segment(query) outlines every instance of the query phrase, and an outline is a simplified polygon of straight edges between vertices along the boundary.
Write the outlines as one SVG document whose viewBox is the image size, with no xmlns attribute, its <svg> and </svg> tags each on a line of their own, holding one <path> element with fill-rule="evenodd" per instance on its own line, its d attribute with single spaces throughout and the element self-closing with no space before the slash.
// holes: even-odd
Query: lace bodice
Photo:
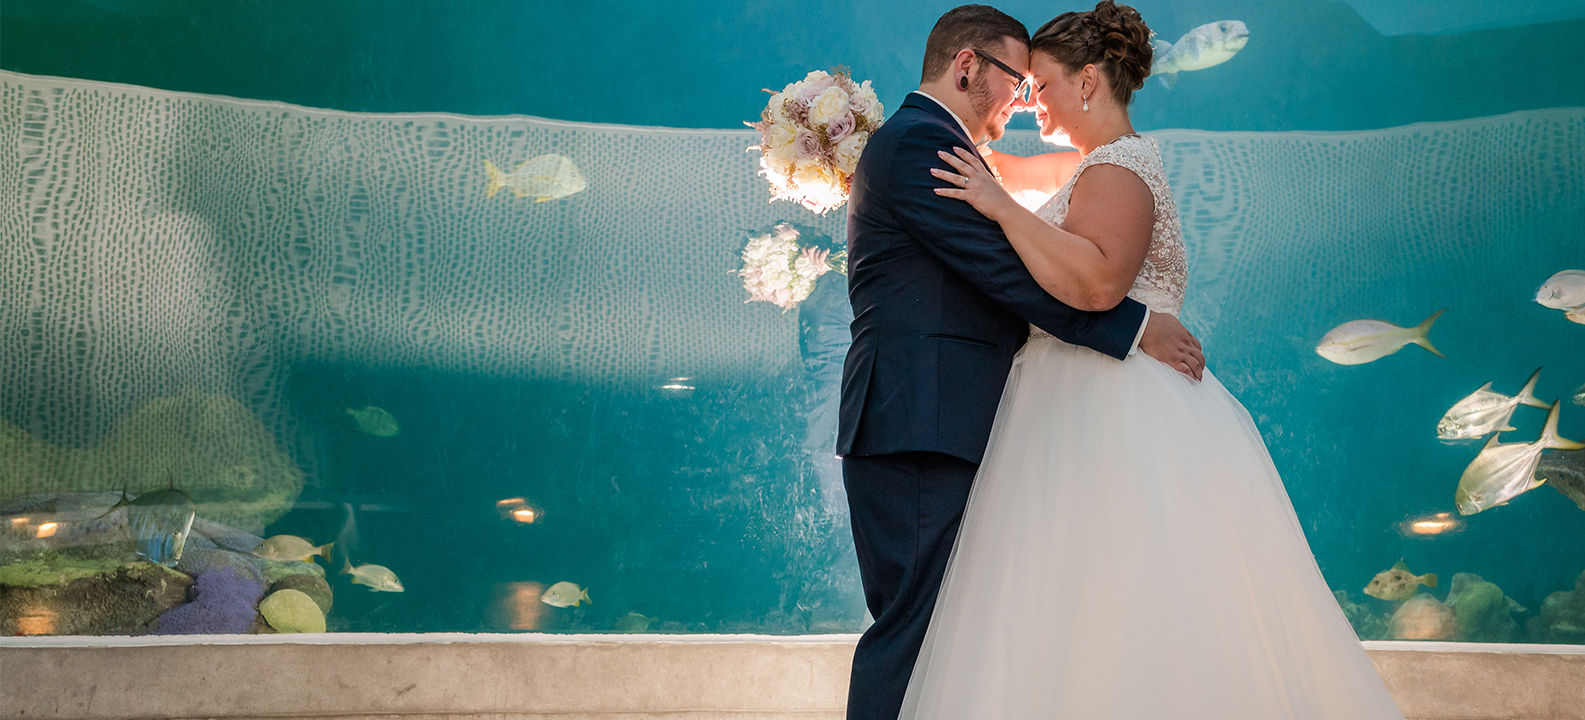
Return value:
<svg viewBox="0 0 1585 720">
<path fill-rule="evenodd" d="M 1140 302 L 1153 311 L 1178 315 L 1184 302 L 1187 280 L 1186 254 L 1176 206 L 1155 141 L 1145 137 L 1134 135 L 1124 137 L 1095 149 L 1082 160 L 1067 183 L 1037 211 L 1037 215 L 1058 226 L 1065 220 L 1074 186 L 1086 168 L 1099 164 L 1113 164 L 1132 171 L 1144 181 L 1152 192 L 1155 203 L 1152 237 L 1148 254 L 1128 296 Z"/>
</svg>

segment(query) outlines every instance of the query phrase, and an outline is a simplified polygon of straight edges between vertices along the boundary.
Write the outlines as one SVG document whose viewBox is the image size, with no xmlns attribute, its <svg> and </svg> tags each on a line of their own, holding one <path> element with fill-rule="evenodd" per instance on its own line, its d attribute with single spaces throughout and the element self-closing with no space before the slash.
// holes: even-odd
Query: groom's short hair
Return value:
<svg viewBox="0 0 1585 720">
<path fill-rule="evenodd" d="M 985 5 L 963 5 L 949 11 L 940 17 L 928 37 L 925 52 L 921 83 L 927 83 L 938 78 L 947 70 L 955 56 L 964 48 L 975 48 L 988 52 L 999 47 L 1003 38 L 1012 38 L 1028 45 L 1029 35 L 1026 27 L 1020 22 L 995 8 Z"/>
</svg>

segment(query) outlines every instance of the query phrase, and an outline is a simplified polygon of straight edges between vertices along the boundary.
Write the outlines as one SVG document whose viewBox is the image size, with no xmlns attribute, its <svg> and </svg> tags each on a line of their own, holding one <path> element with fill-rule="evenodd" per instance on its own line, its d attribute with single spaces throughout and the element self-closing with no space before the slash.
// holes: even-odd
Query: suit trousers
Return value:
<svg viewBox="0 0 1585 720">
<path fill-rule="evenodd" d="M 854 653 L 846 720 L 896 720 L 915 662 L 927 630 L 978 465 L 954 456 L 931 452 L 908 452 L 888 455 L 844 457 L 843 470 L 859 567 L 867 605 L 875 621 L 863 634 Z"/>
</svg>

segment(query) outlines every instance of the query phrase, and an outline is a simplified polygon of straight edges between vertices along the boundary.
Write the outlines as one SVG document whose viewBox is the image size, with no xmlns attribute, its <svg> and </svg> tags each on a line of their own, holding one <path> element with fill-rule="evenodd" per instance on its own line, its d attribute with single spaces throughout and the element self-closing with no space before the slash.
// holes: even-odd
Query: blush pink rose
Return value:
<svg viewBox="0 0 1585 720">
<path fill-rule="evenodd" d="M 822 154 L 822 147 L 817 135 L 811 130 L 804 128 L 799 128 L 793 143 L 797 159 L 806 160 L 819 158 Z"/>
<path fill-rule="evenodd" d="M 832 143 L 837 143 L 850 134 L 855 128 L 856 124 L 856 120 L 851 112 L 845 112 L 831 120 L 827 128 L 827 133 L 829 138 Z"/>
<path fill-rule="evenodd" d="M 808 83 L 799 94 L 799 98 L 806 105 L 810 104 L 826 90 L 835 86 L 836 82 L 835 77 L 827 76 Z"/>
</svg>

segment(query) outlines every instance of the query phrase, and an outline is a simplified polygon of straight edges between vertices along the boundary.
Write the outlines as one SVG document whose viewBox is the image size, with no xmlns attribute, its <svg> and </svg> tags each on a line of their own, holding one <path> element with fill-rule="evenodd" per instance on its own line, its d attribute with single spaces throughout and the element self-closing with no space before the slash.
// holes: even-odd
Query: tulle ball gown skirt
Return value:
<svg viewBox="0 0 1585 720">
<path fill-rule="evenodd" d="M 932 621 L 907 692 L 901 717 L 910 720 L 1275 720 L 1283 718 L 1354 720 L 1402 717 L 1324 581 L 1260 435 L 1248 413 L 1208 371 L 1198 384 L 1142 354 L 1121 362 L 1052 338 L 1032 338 L 1013 367 Z"/>
</svg>

